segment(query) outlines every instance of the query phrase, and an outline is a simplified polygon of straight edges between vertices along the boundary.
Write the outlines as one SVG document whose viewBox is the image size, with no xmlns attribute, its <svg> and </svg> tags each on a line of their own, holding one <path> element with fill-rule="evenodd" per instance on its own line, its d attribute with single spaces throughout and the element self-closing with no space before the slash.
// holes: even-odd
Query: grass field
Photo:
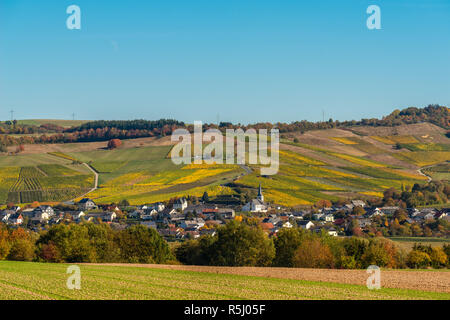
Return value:
<svg viewBox="0 0 450 320">
<path fill-rule="evenodd" d="M 401 248 L 409 252 L 409 251 L 413 249 L 414 244 L 420 244 L 428 246 L 437 247 L 441 247 L 444 245 L 450 245 L 450 239 L 437 238 L 423 237 L 390 237 L 389 239 L 396 242 Z"/>
<path fill-rule="evenodd" d="M 7 300 L 22 300 L 26 299 L 41 300 L 47 299 L 108 300 L 130 299 L 137 300 L 238 300 L 245 299 L 276 300 L 337 299 L 441 299 L 446 300 L 450 299 L 450 294 L 443 292 L 415 290 L 398 288 L 383 288 L 379 290 L 369 290 L 363 285 L 329 282 L 310 281 L 282 278 L 180 270 L 151 267 L 81 265 L 81 290 L 69 290 L 66 285 L 69 276 L 66 272 L 68 265 L 13 262 L 1 261 L 0 266 L 0 299 Z M 442 275 L 432 272 L 426 272 L 429 276 Z M 366 271 L 357 271 L 359 275 Z M 410 271 L 398 271 L 405 274 Z M 320 272 L 327 270 L 316 270 Z M 239 268 L 235 268 L 239 273 Z"/>
<path fill-rule="evenodd" d="M 450 162 L 438 165 L 428 168 L 426 168 L 422 171 L 426 174 L 432 177 L 432 179 L 437 180 L 450 180 Z"/>
<path fill-rule="evenodd" d="M 18 120 L 18 123 L 24 125 L 32 125 L 39 126 L 45 124 L 50 124 L 57 125 L 59 126 L 69 128 L 67 127 L 79 126 L 90 121 L 86 120 L 70 120 L 50 119 L 28 119 L 26 120 Z"/>
</svg>

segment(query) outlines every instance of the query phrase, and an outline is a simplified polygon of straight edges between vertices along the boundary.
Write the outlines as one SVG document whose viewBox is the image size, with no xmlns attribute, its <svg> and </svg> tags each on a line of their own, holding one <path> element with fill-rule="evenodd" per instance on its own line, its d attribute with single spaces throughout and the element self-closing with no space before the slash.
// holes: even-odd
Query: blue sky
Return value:
<svg viewBox="0 0 450 320">
<path fill-rule="evenodd" d="M 197 120 L 213 122 L 217 120 L 250 123 L 265 121 L 321 120 L 324 109 L 326 118 L 345 120 L 385 116 L 396 108 L 434 104 L 450 105 L 450 0 L 391 0 L 387 1 L 331 0 L 302 1 L 272 0 L 193 0 L 111 1 L 101 0 L 41 1 L 0 0 L 0 119 L 8 119 L 13 108 L 18 119 L 35 118 L 70 118 L 73 111 L 78 119 L 148 119 L 173 118 L 190 122 Z M 366 9 L 372 3 L 381 7 L 382 30 L 368 30 L 366 26 Z M 79 5 L 82 15 L 82 30 L 66 29 L 66 8 L 72 4 Z"/>
</svg>

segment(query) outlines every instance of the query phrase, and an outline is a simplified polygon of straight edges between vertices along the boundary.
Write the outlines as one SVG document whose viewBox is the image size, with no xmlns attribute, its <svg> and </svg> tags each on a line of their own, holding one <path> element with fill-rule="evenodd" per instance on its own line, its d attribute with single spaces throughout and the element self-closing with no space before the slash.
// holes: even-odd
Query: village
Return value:
<svg viewBox="0 0 450 320">
<path fill-rule="evenodd" d="M 324 232 L 333 237 L 351 235 L 362 236 L 366 234 L 374 236 L 389 236 L 388 232 L 393 225 L 409 225 L 413 231 L 421 234 L 406 234 L 417 236 L 429 236 L 433 235 L 430 225 L 439 225 L 439 220 L 443 219 L 450 222 L 450 208 L 439 209 L 431 207 L 402 209 L 398 206 L 370 207 L 363 200 L 352 200 L 343 205 L 333 205 L 329 207 L 292 210 L 279 206 L 273 206 L 264 201 L 263 191 L 260 185 L 257 197 L 242 206 L 220 206 L 213 203 L 200 202 L 195 204 L 185 198 L 178 198 L 170 204 L 161 202 L 138 206 L 98 205 L 91 199 L 85 198 L 78 202 L 54 206 L 44 205 L 22 208 L 18 206 L 11 206 L 0 212 L 0 221 L 12 227 L 24 227 L 34 231 L 44 230 L 55 224 L 89 222 L 110 224 L 112 228 L 122 230 L 134 225 L 139 224 L 154 229 L 168 241 L 182 241 L 186 239 L 195 239 L 205 235 L 215 236 L 218 227 L 225 225 L 227 221 L 234 220 L 242 221 L 243 218 L 254 218 L 258 221 L 258 225 L 270 236 L 275 236 L 280 229 L 298 227 L 315 232 Z M 387 231 L 376 234 L 380 227 Z"/>
</svg>

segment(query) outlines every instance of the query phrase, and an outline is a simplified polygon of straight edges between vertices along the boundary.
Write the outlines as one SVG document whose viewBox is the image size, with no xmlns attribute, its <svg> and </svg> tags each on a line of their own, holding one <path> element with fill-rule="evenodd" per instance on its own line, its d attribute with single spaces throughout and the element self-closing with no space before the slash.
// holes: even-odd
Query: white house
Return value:
<svg viewBox="0 0 450 320">
<path fill-rule="evenodd" d="M 94 201 L 88 198 L 83 198 L 78 204 L 79 208 L 82 210 L 89 211 L 87 210 L 97 209 L 97 206 Z"/>
<path fill-rule="evenodd" d="M 154 216 L 158 214 L 158 213 L 155 209 L 151 209 L 146 211 L 140 216 L 141 219 L 146 220 L 151 220 Z"/>
<path fill-rule="evenodd" d="M 16 213 L 11 215 L 10 215 L 8 219 L 8 223 L 14 225 L 21 225 L 23 222 L 23 217 L 20 213 Z"/>
<path fill-rule="evenodd" d="M 165 209 L 165 205 L 164 204 L 159 202 L 160 203 L 156 203 L 153 205 L 153 209 L 157 211 L 157 212 L 161 212 Z"/>
<path fill-rule="evenodd" d="M 183 210 L 187 208 L 188 204 L 186 199 L 185 198 L 181 198 L 176 200 L 173 206 L 174 209 L 183 211 Z"/>
<path fill-rule="evenodd" d="M 366 205 L 364 201 L 360 200 L 352 200 L 351 202 L 354 207 L 358 207 L 359 206 L 363 208 L 367 206 Z"/>
<path fill-rule="evenodd" d="M 54 209 L 50 206 L 40 206 L 35 209 L 34 209 L 33 213 L 34 217 L 41 217 L 44 219 L 48 219 L 54 215 Z"/>
<path fill-rule="evenodd" d="M 324 220 L 327 222 L 334 222 L 335 220 L 333 215 L 331 214 L 327 214 L 326 216 L 325 214 Z"/>
<path fill-rule="evenodd" d="M 371 218 L 377 216 L 383 216 L 385 215 L 383 211 L 378 208 L 375 208 L 372 212 L 367 215 L 367 216 Z"/>
<path fill-rule="evenodd" d="M 71 212 L 70 214 L 72 217 L 74 221 L 79 221 L 84 215 L 85 217 L 85 213 L 82 211 L 74 211 L 76 212 Z"/>
<path fill-rule="evenodd" d="M 287 221 L 281 225 L 283 226 L 281 227 L 286 228 L 291 228 L 294 226 L 288 221 Z"/>
<path fill-rule="evenodd" d="M 314 225 L 315 224 L 310 221 L 298 221 L 298 225 L 302 228 L 308 230 L 314 226 Z"/>
<path fill-rule="evenodd" d="M 197 230 L 201 228 L 205 225 L 205 221 L 201 218 L 197 218 L 190 220 L 186 220 L 181 223 L 181 228 L 186 229 L 197 229 Z"/>
</svg>

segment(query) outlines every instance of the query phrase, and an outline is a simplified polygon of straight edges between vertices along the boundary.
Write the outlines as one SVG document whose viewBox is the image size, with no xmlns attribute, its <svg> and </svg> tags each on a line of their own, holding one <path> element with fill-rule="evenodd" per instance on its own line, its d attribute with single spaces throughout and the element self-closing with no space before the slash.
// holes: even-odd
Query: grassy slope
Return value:
<svg viewBox="0 0 450 320">
<path fill-rule="evenodd" d="M 81 266 L 81 290 L 67 290 L 66 283 L 68 276 L 66 272 L 68 265 L 60 264 L 49 264 L 14 262 L 4 262 L 0 263 L 0 299 L 127 299 L 150 300 L 156 299 L 175 300 L 223 299 L 228 300 L 251 299 L 271 300 L 306 299 L 450 299 L 450 294 L 423 291 L 385 288 L 377 291 L 369 290 L 364 286 L 321 282 L 219 274 L 185 271 L 143 268 L 123 266 L 118 267 L 106 266 Z"/>
</svg>

